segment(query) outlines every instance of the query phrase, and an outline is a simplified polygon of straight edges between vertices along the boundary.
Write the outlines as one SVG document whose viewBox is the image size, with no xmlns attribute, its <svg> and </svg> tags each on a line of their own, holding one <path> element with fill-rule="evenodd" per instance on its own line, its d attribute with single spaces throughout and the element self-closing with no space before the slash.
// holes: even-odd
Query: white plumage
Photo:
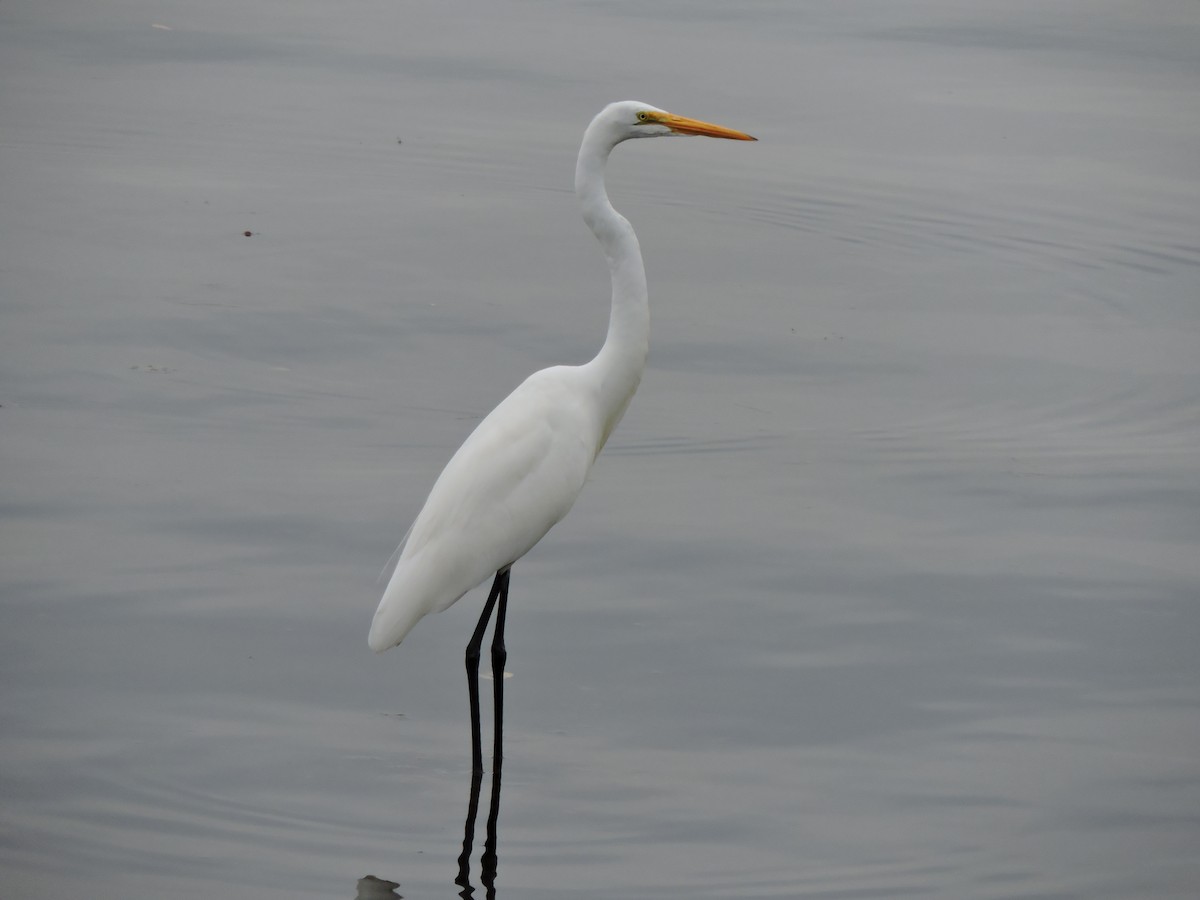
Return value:
<svg viewBox="0 0 1200 900">
<path fill-rule="evenodd" d="M 718 126 L 677 116 L 635 100 L 610 104 L 591 122 L 584 135 L 576 168 L 576 190 L 584 216 L 608 258 L 612 282 L 612 308 L 607 338 L 597 356 L 582 366 L 554 366 L 531 375 L 481 422 L 445 466 L 409 532 L 370 629 L 369 644 L 377 653 L 399 644 L 422 616 L 446 609 L 473 588 L 521 558 L 571 509 L 599 452 L 623 414 L 640 381 L 648 348 L 649 318 L 645 276 L 640 249 L 632 226 L 610 205 L 604 186 L 604 167 L 611 150 L 625 139 L 687 133 L 749 141 L 751 136 Z"/>
</svg>

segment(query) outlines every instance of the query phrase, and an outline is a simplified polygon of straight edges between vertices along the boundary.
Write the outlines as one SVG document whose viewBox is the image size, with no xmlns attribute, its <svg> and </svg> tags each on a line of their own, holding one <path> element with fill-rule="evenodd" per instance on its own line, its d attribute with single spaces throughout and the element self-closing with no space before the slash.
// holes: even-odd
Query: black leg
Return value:
<svg viewBox="0 0 1200 900">
<path fill-rule="evenodd" d="M 510 575 L 510 570 L 507 569 L 497 575 L 497 583 L 499 587 L 498 606 L 491 650 L 494 690 L 494 749 L 493 758 L 495 771 L 499 769 L 502 756 L 502 741 L 504 670 L 507 657 L 504 636 Z"/>
<path fill-rule="evenodd" d="M 468 679 L 472 733 L 472 764 L 474 773 L 483 773 L 481 742 L 481 731 L 479 701 L 478 671 L 483 637 L 502 587 L 506 603 L 508 578 L 506 570 L 497 574 L 475 630 L 465 651 L 465 662 Z"/>
<path fill-rule="evenodd" d="M 499 605 L 491 650 L 494 688 L 494 743 L 492 788 L 484 852 L 481 858 L 481 880 L 489 900 L 495 897 L 494 883 L 497 870 L 496 838 L 502 759 L 503 681 L 506 653 L 504 638 L 509 582 L 509 568 L 497 573 L 478 623 L 465 652 L 471 712 L 472 746 L 472 778 L 462 851 L 459 858 L 459 874 L 455 881 L 462 889 L 459 896 L 469 900 L 475 891 L 470 882 L 470 860 L 483 776 L 481 729 L 479 702 L 478 672 L 483 637 L 498 600 Z"/>
<path fill-rule="evenodd" d="M 481 858 L 481 881 L 492 897 L 498 862 L 496 848 L 497 840 L 496 835 L 499 807 L 503 753 L 504 668 L 506 660 L 506 651 L 504 639 L 509 581 L 509 570 L 504 570 L 497 578 L 502 578 L 493 641 L 491 649 L 493 672 L 494 708 L 494 736 L 492 785 L 484 852 Z"/>
</svg>

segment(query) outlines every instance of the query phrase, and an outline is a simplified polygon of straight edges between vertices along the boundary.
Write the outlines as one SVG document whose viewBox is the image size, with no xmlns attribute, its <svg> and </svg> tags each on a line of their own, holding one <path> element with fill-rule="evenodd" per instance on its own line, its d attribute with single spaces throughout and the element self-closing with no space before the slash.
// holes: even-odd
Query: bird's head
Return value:
<svg viewBox="0 0 1200 900">
<path fill-rule="evenodd" d="M 677 115 L 639 101 L 621 101 L 610 104 L 597 116 L 594 124 L 602 124 L 614 144 L 628 139 L 680 135 L 695 135 L 745 141 L 756 141 L 753 136 L 718 125 Z"/>
</svg>

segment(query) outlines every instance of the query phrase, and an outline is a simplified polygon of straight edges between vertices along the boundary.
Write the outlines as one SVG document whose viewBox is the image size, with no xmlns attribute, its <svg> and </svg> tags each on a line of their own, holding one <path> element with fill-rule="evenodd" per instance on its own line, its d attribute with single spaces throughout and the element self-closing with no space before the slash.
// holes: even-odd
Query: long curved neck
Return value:
<svg viewBox="0 0 1200 900">
<path fill-rule="evenodd" d="M 631 224 L 614 209 L 606 193 L 604 173 L 608 157 L 616 142 L 594 121 L 585 133 L 577 163 L 575 185 L 584 220 L 600 243 L 609 265 L 612 287 L 610 322 L 605 342 L 596 356 L 586 367 L 596 375 L 604 419 L 600 448 L 623 414 L 641 379 L 649 347 L 649 313 L 646 277 L 638 240 Z"/>
</svg>

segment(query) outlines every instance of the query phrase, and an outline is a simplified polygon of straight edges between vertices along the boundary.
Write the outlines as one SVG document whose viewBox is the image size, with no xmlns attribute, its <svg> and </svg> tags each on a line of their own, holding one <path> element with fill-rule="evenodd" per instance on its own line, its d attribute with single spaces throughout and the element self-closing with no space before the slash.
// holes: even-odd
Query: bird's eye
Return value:
<svg viewBox="0 0 1200 900">
<path fill-rule="evenodd" d="M 640 122 L 646 122 L 650 120 L 650 116 L 648 112 L 644 111 L 637 112 L 637 117 Z"/>
</svg>

